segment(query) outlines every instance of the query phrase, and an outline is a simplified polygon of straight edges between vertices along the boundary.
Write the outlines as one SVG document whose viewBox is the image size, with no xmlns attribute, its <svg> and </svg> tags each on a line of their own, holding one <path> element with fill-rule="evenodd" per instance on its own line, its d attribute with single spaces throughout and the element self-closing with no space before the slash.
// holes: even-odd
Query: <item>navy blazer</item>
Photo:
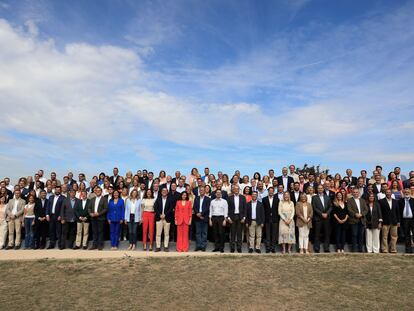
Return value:
<svg viewBox="0 0 414 311">
<path fill-rule="evenodd" d="M 167 195 L 166 204 L 165 203 L 164 213 L 166 222 L 170 223 L 173 220 L 174 216 L 174 212 L 176 201 L 172 196 Z M 162 213 L 162 196 L 159 196 L 155 201 L 154 205 L 155 217 L 156 221 L 160 221 L 161 219 L 160 217 Z"/>
<path fill-rule="evenodd" d="M 313 196 L 311 202 L 314 213 L 314 219 L 315 221 L 319 221 L 323 220 L 322 215 L 322 213 L 326 213 L 328 216 L 327 220 L 328 219 L 330 218 L 330 214 L 332 210 L 332 204 L 330 199 L 329 196 L 328 197 L 324 191 L 324 197 L 323 195 L 324 200 L 324 204 L 322 204 L 321 200 L 318 194 Z"/>
<path fill-rule="evenodd" d="M 400 214 L 399 210 L 398 201 L 394 199 L 392 199 L 392 203 L 391 210 L 386 197 L 378 201 L 381 207 L 382 217 L 383 221 L 383 225 L 396 225 L 401 222 L 400 221 Z"/>
<path fill-rule="evenodd" d="M 59 216 L 60 218 L 61 214 L 61 208 L 64 201 L 66 197 L 62 195 L 60 195 L 56 203 L 55 210 L 55 215 Z M 48 200 L 48 205 L 46 211 L 46 215 L 51 215 L 53 206 L 53 202 L 55 197 L 55 195 L 51 195 Z"/>
<path fill-rule="evenodd" d="M 229 196 L 227 200 L 228 204 L 228 218 L 230 218 L 233 222 L 235 219 L 235 211 L 234 196 L 233 194 Z M 241 220 L 246 217 L 246 205 L 247 207 L 246 199 L 243 195 L 239 195 L 239 216 L 240 220 Z"/>
<path fill-rule="evenodd" d="M 257 201 L 256 208 L 256 218 L 255 220 L 257 225 L 261 225 L 265 223 L 265 216 L 264 207 L 262 203 L 263 202 Z M 251 225 L 252 221 L 253 221 L 252 216 L 252 201 L 248 202 L 250 203 L 247 203 L 246 217 L 246 221 L 248 225 Z"/>
<path fill-rule="evenodd" d="M 400 219 L 402 219 L 404 218 L 404 214 L 405 204 L 405 197 L 403 197 L 399 200 L 398 201 L 400 209 Z M 412 198 L 410 198 L 409 201 L 409 203 L 413 217 L 412 219 L 414 219 L 414 199 Z"/>
<path fill-rule="evenodd" d="M 210 204 L 211 200 L 209 197 L 205 196 L 204 195 L 202 207 L 202 211 L 201 213 L 204 218 L 205 219 L 201 219 L 197 217 L 195 217 L 196 222 L 197 221 L 200 221 L 207 222 L 209 218 Z M 196 215 L 200 210 L 200 198 L 201 197 L 197 196 L 194 201 L 193 208 L 194 214 Z"/>
</svg>

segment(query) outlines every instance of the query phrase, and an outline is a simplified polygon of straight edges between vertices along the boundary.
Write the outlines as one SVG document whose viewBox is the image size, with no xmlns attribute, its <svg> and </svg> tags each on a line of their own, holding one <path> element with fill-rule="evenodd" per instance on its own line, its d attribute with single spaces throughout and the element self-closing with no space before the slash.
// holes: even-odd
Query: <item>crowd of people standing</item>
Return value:
<svg viewBox="0 0 414 311">
<path fill-rule="evenodd" d="M 206 251 L 210 237 L 214 244 L 213 252 L 224 252 L 227 239 L 231 253 L 242 252 L 245 242 L 249 253 L 261 253 L 263 242 L 267 253 L 289 253 L 330 252 L 330 244 L 334 241 L 336 253 L 344 253 L 347 241 L 352 252 L 385 253 L 396 253 L 398 238 L 405 242 L 405 252 L 413 253 L 414 213 L 414 170 L 406 178 L 398 166 L 385 177 L 382 173 L 382 167 L 378 165 L 369 178 L 366 170 L 361 171 L 357 178 L 349 168 L 344 175 L 309 172 L 300 174 L 293 164 L 282 169 L 280 177 L 271 168 L 263 178 L 258 171 L 251 176 L 243 175 L 237 169 L 231 177 L 221 171 L 213 175 L 207 167 L 202 174 L 194 167 L 187 177 L 177 170 L 173 178 L 161 170 L 157 176 L 145 169 L 121 176 L 115 167 L 111 176 L 102 173 L 87 180 L 85 174 L 80 173 L 76 181 L 71 171 L 60 180 L 53 171 L 47 179 L 41 169 L 33 176 L 21 177 L 14 186 L 8 176 L 0 182 L 0 248 L 9 250 L 21 248 L 24 236 L 24 249 L 66 249 L 103 249 L 105 239 L 109 237 L 111 249 L 117 250 L 121 240 L 129 239 L 128 250 L 136 250 L 138 241 L 142 239 L 142 250 L 169 251 L 170 241 L 176 241 L 176 251 L 188 252 L 191 239 L 195 240 L 195 251 Z"/>
</svg>

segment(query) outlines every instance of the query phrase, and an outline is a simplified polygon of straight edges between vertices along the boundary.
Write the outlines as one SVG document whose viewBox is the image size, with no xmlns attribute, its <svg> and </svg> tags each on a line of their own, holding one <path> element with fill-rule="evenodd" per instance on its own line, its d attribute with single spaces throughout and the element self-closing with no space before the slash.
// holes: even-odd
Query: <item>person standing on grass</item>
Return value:
<svg viewBox="0 0 414 311">
<path fill-rule="evenodd" d="M 254 249 L 256 253 L 261 253 L 261 247 L 262 231 L 264 226 L 265 220 L 265 214 L 263 204 L 258 199 L 258 192 L 254 191 L 252 194 L 252 200 L 247 204 L 246 211 L 246 225 L 249 229 L 249 253 L 253 253 Z"/>
<path fill-rule="evenodd" d="M 299 202 L 297 202 L 295 210 L 296 210 L 296 224 L 299 229 L 299 253 L 308 253 L 309 232 L 312 227 L 312 223 L 313 213 L 312 205 L 307 201 L 307 194 L 301 193 Z"/>
<path fill-rule="evenodd" d="M 119 240 L 121 225 L 124 221 L 125 209 L 124 201 L 119 196 L 119 190 L 113 190 L 112 197 L 109 202 L 108 205 L 107 219 L 110 227 L 110 231 L 111 249 L 113 250 L 117 250 L 119 245 Z"/>
<path fill-rule="evenodd" d="M 129 197 L 126 201 L 125 206 L 125 215 L 124 219 L 128 226 L 128 230 L 129 244 L 128 250 L 133 250 L 136 248 L 137 238 L 137 227 L 141 222 L 141 202 L 138 191 L 135 189 L 133 189 Z"/>
<path fill-rule="evenodd" d="M 156 230 L 156 252 L 159 252 L 161 249 L 161 238 L 163 232 L 164 234 L 164 251 L 168 252 L 169 248 L 169 236 L 171 221 L 173 220 L 174 214 L 175 201 L 172 197 L 168 196 L 168 189 L 164 186 L 161 191 L 161 195 L 155 199 L 154 208 L 155 212 Z"/>
<path fill-rule="evenodd" d="M 324 233 L 324 251 L 329 252 L 331 228 L 330 223 L 330 215 L 332 211 L 332 206 L 330 198 L 326 194 L 324 190 L 323 185 L 317 185 L 317 194 L 312 197 L 312 205 L 314 213 L 314 232 L 315 238 L 314 249 L 316 253 L 320 253 L 320 235 L 322 228 Z"/>
<path fill-rule="evenodd" d="M 347 204 L 344 200 L 343 194 L 340 191 L 336 193 L 332 211 L 336 242 L 336 251 L 339 253 L 344 253 L 344 248 L 346 236 L 347 228 L 347 224 L 349 217 L 348 211 Z"/>
<path fill-rule="evenodd" d="M 25 249 L 30 249 L 34 248 L 34 228 L 35 216 L 34 212 L 35 204 L 35 196 L 32 194 L 28 196 L 28 203 L 25 205 L 24 209 L 23 220 L 24 218 L 23 226 L 25 229 Z"/>
<path fill-rule="evenodd" d="M 227 220 L 230 224 L 230 249 L 231 253 L 235 253 L 235 246 L 237 246 L 237 252 L 240 253 L 242 252 L 242 233 L 244 226 L 246 218 L 246 200 L 244 196 L 239 194 L 240 187 L 236 184 L 231 187 L 232 194 L 227 198 L 228 206 L 228 216 Z"/>
<path fill-rule="evenodd" d="M 88 249 L 93 250 L 97 249 L 102 250 L 104 245 L 104 229 L 105 215 L 108 209 L 108 202 L 102 195 L 102 187 L 96 186 L 94 191 L 96 196 L 92 198 L 91 203 L 89 206 L 88 211 L 90 218 L 93 236 L 93 245 Z"/>
<path fill-rule="evenodd" d="M 154 234 L 155 214 L 154 207 L 155 201 L 152 190 L 149 189 L 145 191 L 145 195 L 141 203 L 141 217 L 143 226 L 142 229 L 143 235 L 142 233 L 143 243 L 143 250 L 147 250 L 147 240 L 149 234 L 149 251 L 152 251 L 153 245 Z"/>
<path fill-rule="evenodd" d="M 367 208 L 365 199 L 360 199 L 360 192 L 358 188 L 354 188 L 352 191 L 352 197 L 347 200 L 347 204 L 349 216 L 349 222 L 351 226 L 352 236 L 352 252 L 363 252 L 363 237 L 366 221 L 365 217 L 367 213 Z"/>
<path fill-rule="evenodd" d="M 287 248 L 288 253 L 291 253 L 292 244 L 295 244 L 296 240 L 295 235 L 295 225 L 294 221 L 295 209 L 294 205 L 290 198 L 290 191 L 285 191 L 283 195 L 283 200 L 279 202 L 278 211 L 280 217 L 279 228 L 279 242 L 282 246 L 282 253 L 285 254 Z"/>
<path fill-rule="evenodd" d="M 176 248 L 178 252 L 187 252 L 189 248 L 189 226 L 191 225 L 192 211 L 192 205 L 187 192 L 183 192 L 181 195 L 181 200 L 177 201 L 175 208 L 175 221 L 177 228 L 177 241 Z"/>
<path fill-rule="evenodd" d="M 207 246 L 208 223 L 209 215 L 210 202 L 210 198 L 205 195 L 205 187 L 201 186 L 199 189 L 199 195 L 195 198 L 193 207 L 195 218 L 194 216 L 195 221 L 196 233 L 196 246 L 195 251 L 205 251 Z"/>
<path fill-rule="evenodd" d="M 14 198 L 10 199 L 7 205 L 6 212 L 6 219 L 8 224 L 9 240 L 8 244 L 7 249 L 13 249 L 11 248 L 19 249 L 21 246 L 21 226 L 23 218 L 24 208 L 26 204 L 25 200 L 21 198 L 21 191 L 17 188 L 14 192 Z"/>
<path fill-rule="evenodd" d="M 388 245 L 388 239 L 389 233 L 391 236 L 391 253 L 397 253 L 396 245 L 398 237 L 398 229 L 400 226 L 400 214 L 397 200 L 392 198 L 392 193 L 391 189 L 386 189 L 385 194 L 386 197 L 379 201 L 381 207 L 381 211 L 383 220 L 382 233 L 382 252 L 387 254 L 389 250 Z"/>
<path fill-rule="evenodd" d="M 381 208 L 376 198 L 374 193 L 369 193 L 367 199 L 367 206 L 368 204 L 366 219 L 366 247 L 368 253 L 379 253 L 380 245 L 380 232 L 382 225 L 382 221 L 383 223 Z"/>
<path fill-rule="evenodd" d="M 7 197 L 6 195 L 2 195 L 1 197 L 0 195 L 0 249 L 1 249 L 5 248 L 6 244 L 7 234 L 7 230 L 6 211 L 7 205 L 6 203 Z"/>
<path fill-rule="evenodd" d="M 77 228 L 76 240 L 74 249 L 80 249 L 82 246 L 85 251 L 88 245 L 89 229 L 89 215 L 88 211 L 91 200 L 87 199 L 88 194 L 86 190 L 82 190 L 80 194 L 80 202 L 75 207 L 75 216 Z"/>
<path fill-rule="evenodd" d="M 405 249 L 406 253 L 412 253 L 413 251 L 411 237 L 411 233 L 414 233 L 414 200 L 411 196 L 411 192 L 410 189 L 404 189 L 404 197 L 399 200 L 400 215 L 402 222 L 403 230 L 405 238 Z"/>
<path fill-rule="evenodd" d="M 45 190 L 40 190 L 40 198 L 35 203 L 34 212 L 35 216 L 34 237 L 34 249 L 44 249 L 46 245 L 46 241 L 48 229 L 48 223 L 46 218 L 46 214 L 48 203 L 48 199 L 46 198 L 47 194 Z"/>
<path fill-rule="evenodd" d="M 211 200 L 210 204 L 209 219 L 209 224 L 213 229 L 213 234 L 215 242 L 215 246 L 212 252 L 219 252 L 224 253 L 224 229 L 226 225 L 226 220 L 228 216 L 228 204 L 226 200 L 222 199 L 222 192 L 219 188 L 215 192 L 215 199 Z"/>
<path fill-rule="evenodd" d="M 270 252 L 275 253 L 276 251 L 276 245 L 278 240 L 279 226 L 279 220 L 280 222 L 278 211 L 279 200 L 277 196 L 274 195 L 274 188 L 269 186 L 268 191 L 268 196 L 264 197 L 262 201 L 264 209 L 265 215 L 265 237 L 266 253 Z"/>
<path fill-rule="evenodd" d="M 62 205 L 61 212 L 62 234 L 61 241 L 61 245 L 60 249 L 66 249 L 66 239 L 69 234 L 69 248 L 74 248 L 73 244 L 75 240 L 76 230 L 76 225 L 75 212 L 77 205 L 81 204 L 81 200 L 76 197 L 76 190 L 72 188 L 69 192 L 69 197 L 64 200 Z"/>
</svg>

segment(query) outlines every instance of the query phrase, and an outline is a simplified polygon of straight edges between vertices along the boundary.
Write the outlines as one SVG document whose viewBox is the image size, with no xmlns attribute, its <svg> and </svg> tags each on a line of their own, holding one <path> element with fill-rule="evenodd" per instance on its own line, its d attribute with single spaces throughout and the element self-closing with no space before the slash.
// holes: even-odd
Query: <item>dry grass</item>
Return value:
<svg viewBox="0 0 414 311">
<path fill-rule="evenodd" d="M 237 257 L 226 255 L 211 257 L 150 258 L 137 258 L 86 260 L 52 260 L 0 262 L 0 305 L 1 310 L 109 310 L 181 310 L 185 309 L 198 310 L 288 310 L 330 310 L 334 309 L 343 310 L 414 310 L 414 257 L 410 256 L 331 255 L 313 256 L 247 256 Z"/>
</svg>

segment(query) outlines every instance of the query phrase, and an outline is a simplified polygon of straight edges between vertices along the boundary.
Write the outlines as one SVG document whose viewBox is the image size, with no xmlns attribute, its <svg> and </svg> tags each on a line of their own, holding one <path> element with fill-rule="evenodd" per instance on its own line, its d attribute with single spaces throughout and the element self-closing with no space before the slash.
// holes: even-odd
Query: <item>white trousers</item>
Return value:
<svg viewBox="0 0 414 311">
<path fill-rule="evenodd" d="M 309 237 L 309 231 L 310 231 L 307 225 L 305 226 L 299 227 L 299 248 L 302 249 L 308 249 Z"/>
<path fill-rule="evenodd" d="M 379 249 L 380 243 L 379 238 L 380 234 L 380 230 L 378 229 L 366 229 L 366 244 L 367 252 L 370 253 L 374 252 L 375 253 L 379 253 Z"/>
</svg>

